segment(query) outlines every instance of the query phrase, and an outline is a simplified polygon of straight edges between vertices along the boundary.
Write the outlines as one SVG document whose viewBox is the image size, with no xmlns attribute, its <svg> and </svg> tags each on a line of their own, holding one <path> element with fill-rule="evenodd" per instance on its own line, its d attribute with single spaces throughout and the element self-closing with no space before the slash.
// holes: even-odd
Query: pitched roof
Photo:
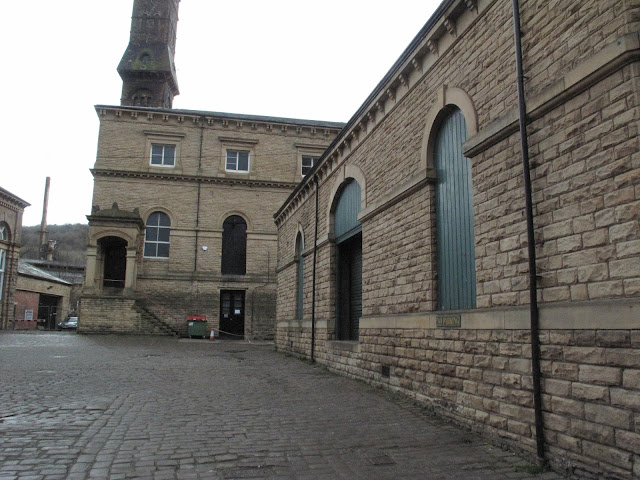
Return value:
<svg viewBox="0 0 640 480">
<path fill-rule="evenodd" d="M 18 271 L 19 275 L 24 275 L 30 277 L 70 286 L 73 284 L 64 280 L 40 269 L 32 265 L 25 260 L 19 260 Z"/>
</svg>

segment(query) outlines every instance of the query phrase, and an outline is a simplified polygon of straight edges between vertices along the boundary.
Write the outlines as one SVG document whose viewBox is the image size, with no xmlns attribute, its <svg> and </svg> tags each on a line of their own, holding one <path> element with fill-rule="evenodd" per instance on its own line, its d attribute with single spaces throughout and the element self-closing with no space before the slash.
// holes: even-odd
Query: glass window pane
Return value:
<svg viewBox="0 0 640 480">
<path fill-rule="evenodd" d="M 147 226 L 157 226 L 159 223 L 159 212 L 153 212 L 155 213 L 150 214 L 147 220 Z"/>
<path fill-rule="evenodd" d="M 158 217 L 158 225 L 166 227 L 169 227 L 171 224 L 169 216 L 163 213 L 159 212 L 157 213 Z"/>
<path fill-rule="evenodd" d="M 155 227 L 147 227 L 146 232 L 146 241 L 157 241 L 158 237 L 158 229 Z"/>
<path fill-rule="evenodd" d="M 173 166 L 175 163 L 175 146 L 171 145 L 167 145 L 165 146 L 164 159 L 164 164 Z"/>
<path fill-rule="evenodd" d="M 170 236 L 170 229 L 166 228 L 160 228 L 158 234 L 158 241 L 165 242 L 169 242 Z"/>
<path fill-rule="evenodd" d="M 152 147 L 151 164 L 156 165 L 158 165 L 162 164 L 162 150 L 163 150 L 161 145 L 152 145 Z"/>
<path fill-rule="evenodd" d="M 169 257 L 169 244 L 158 243 L 158 257 Z"/>
<path fill-rule="evenodd" d="M 229 150 L 228 152 L 227 150 L 227 163 L 226 168 L 229 170 L 236 170 L 237 162 L 237 152 Z"/>
<path fill-rule="evenodd" d="M 155 257 L 156 255 L 156 244 L 154 243 L 145 243 L 144 250 L 144 256 L 149 257 Z"/>
<path fill-rule="evenodd" d="M 239 152 L 238 165 L 238 170 L 243 171 L 248 171 L 249 169 L 249 152 Z"/>
</svg>

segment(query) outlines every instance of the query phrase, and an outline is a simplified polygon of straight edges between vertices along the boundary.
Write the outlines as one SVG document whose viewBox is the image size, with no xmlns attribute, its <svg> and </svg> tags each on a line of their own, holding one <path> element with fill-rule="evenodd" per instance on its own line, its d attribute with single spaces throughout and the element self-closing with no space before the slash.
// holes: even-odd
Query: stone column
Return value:
<svg viewBox="0 0 640 480">
<path fill-rule="evenodd" d="M 88 246 L 86 256 L 85 281 L 84 288 L 87 293 L 91 293 L 95 292 L 96 283 L 97 281 L 96 274 L 97 252 L 97 247 L 89 247 Z"/>
<path fill-rule="evenodd" d="M 135 287 L 136 269 L 136 262 L 137 250 L 134 245 L 134 247 L 127 248 L 126 259 L 125 287 L 125 290 L 129 291 L 133 291 Z"/>
</svg>

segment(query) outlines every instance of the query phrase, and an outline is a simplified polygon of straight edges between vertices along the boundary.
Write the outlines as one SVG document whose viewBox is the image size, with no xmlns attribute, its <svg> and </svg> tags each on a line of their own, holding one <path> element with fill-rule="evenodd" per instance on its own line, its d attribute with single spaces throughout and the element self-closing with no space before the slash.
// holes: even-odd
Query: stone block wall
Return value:
<svg viewBox="0 0 640 480">
<path fill-rule="evenodd" d="M 126 298 L 119 296 L 90 296 L 84 295 L 80 301 L 78 327 L 78 333 L 91 334 L 145 334 L 140 315 L 134 308 L 135 299 L 131 298 Z"/>
<path fill-rule="evenodd" d="M 5 257 L 5 265 L 2 286 L 0 293 L 0 330 L 14 328 L 16 304 L 15 296 L 18 278 L 18 266 L 22 228 L 23 209 L 30 205 L 15 195 L 0 187 L 0 224 L 4 229 L 5 239 L 0 241 L 0 248 L 3 252 Z"/>
<path fill-rule="evenodd" d="M 184 333 L 187 315 L 206 315 L 211 330 L 219 327 L 221 290 L 241 290 L 245 292 L 245 336 L 256 339 L 273 339 L 275 323 L 275 287 L 277 256 L 277 233 L 272 216 L 301 178 L 300 157 L 305 152 L 322 152 L 339 131 L 341 124 L 335 123 L 191 111 L 150 111 L 133 108 L 98 106 L 97 110 L 101 120 L 97 159 L 95 165 L 93 203 L 103 211 L 116 202 L 120 210 L 132 212 L 137 208 L 143 223 L 153 211 L 162 211 L 171 218 L 170 254 L 168 258 L 145 258 L 140 248 L 137 254 L 135 284 L 127 294 L 145 301 L 157 316 Z M 246 275 L 221 275 L 223 223 L 229 215 L 240 215 L 247 222 Z M 176 144 L 176 158 L 174 167 L 150 166 L 150 147 L 152 143 Z M 226 148 L 251 151 L 249 173 L 225 171 Z M 97 223 L 90 233 L 90 238 L 108 234 L 124 238 L 124 228 L 112 224 L 99 232 Z M 143 234 L 138 234 L 137 243 L 144 244 Z"/>
<path fill-rule="evenodd" d="M 316 183 L 304 181 L 275 216 L 278 229 L 278 301 L 277 348 L 302 356 L 314 358 L 334 371 L 408 395 L 458 423 L 533 455 L 536 451 L 529 318 L 529 266 L 522 165 L 519 136 L 511 2 L 480 1 L 448 3 L 439 18 L 432 18 L 326 153 L 317 172 L 319 207 L 314 346 L 311 340 L 311 277 L 305 272 L 304 319 L 295 319 L 295 237 L 303 230 L 306 248 L 312 248 Z M 535 2 L 523 0 L 521 6 L 529 140 L 541 329 L 539 336 L 542 352 L 542 410 L 544 421 L 545 456 L 555 469 L 574 477 L 630 479 L 640 477 L 639 394 L 638 390 L 640 317 L 640 147 L 638 143 L 639 5 L 638 1 Z M 469 135 L 461 148 L 471 164 L 476 266 L 477 309 L 437 312 L 437 252 L 434 190 L 439 177 L 433 162 L 433 140 L 443 111 L 449 104 L 461 108 Z M 341 181 L 355 178 L 363 189 L 359 219 L 363 227 L 362 312 L 358 342 L 335 341 L 336 261 L 331 212 Z M 456 329 L 438 323 L 445 314 L 459 322 Z"/>
</svg>

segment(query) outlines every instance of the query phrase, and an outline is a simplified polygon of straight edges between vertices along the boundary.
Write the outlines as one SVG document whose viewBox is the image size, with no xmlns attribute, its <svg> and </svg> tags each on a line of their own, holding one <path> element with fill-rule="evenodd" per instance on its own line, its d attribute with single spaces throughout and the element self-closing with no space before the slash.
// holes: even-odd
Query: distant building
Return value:
<svg viewBox="0 0 640 480">
<path fill-rule="evenodd" d="M 16 309 L 15 330 L 32 330 L 37 328 L 48 330 L 53 330 L 59 322 L 65 319 L 69 313 L 69 309 L 72 284 L 54 275 L 34 266 L 31 261 L 20 260 L 18 270 L 18 278 L 15 296 Z"/>
<path fill-rule="evenodd" d="M 54 276 L 71 284 L 71 291 L 69 301 L 69 311 L 64 313 L 72 314 L 76 312 L 79 299 L 84 283 L 85 266 L 54 260 L 28 259 L 21 259 L 42 271 Z"/>
<path fill-rule="evenodd" d="M 30 204 L 0 187 L 0 329 L 9 329 L 14 327 L 16 309 L 15 300 L 15 294 L 17 283 L 17 275 L 22 225 L 22 218 L 24 210 Z"/>
<path fill-rule="evenodd" d="M 85 286 L 80 300 L 79 332 L 155 333 L 162 331 L 187 332 L 187 316 L 205 315 L 210 329 L 230 338 L 273 338 L 275 326 L 277 234 L 272 216 L 342 128 L 342 123 L 199 111 L 171 109 L 173 96 L 178 94 L 173 58 L 177 22 L 178 0 L 134 0 L 130 42 L 118 68 L 123 80 L 121 106 L 95 106 L 100 122 L 97 158 L 94 168 L 93 210 L 90 214 Z"/>
</svg>

